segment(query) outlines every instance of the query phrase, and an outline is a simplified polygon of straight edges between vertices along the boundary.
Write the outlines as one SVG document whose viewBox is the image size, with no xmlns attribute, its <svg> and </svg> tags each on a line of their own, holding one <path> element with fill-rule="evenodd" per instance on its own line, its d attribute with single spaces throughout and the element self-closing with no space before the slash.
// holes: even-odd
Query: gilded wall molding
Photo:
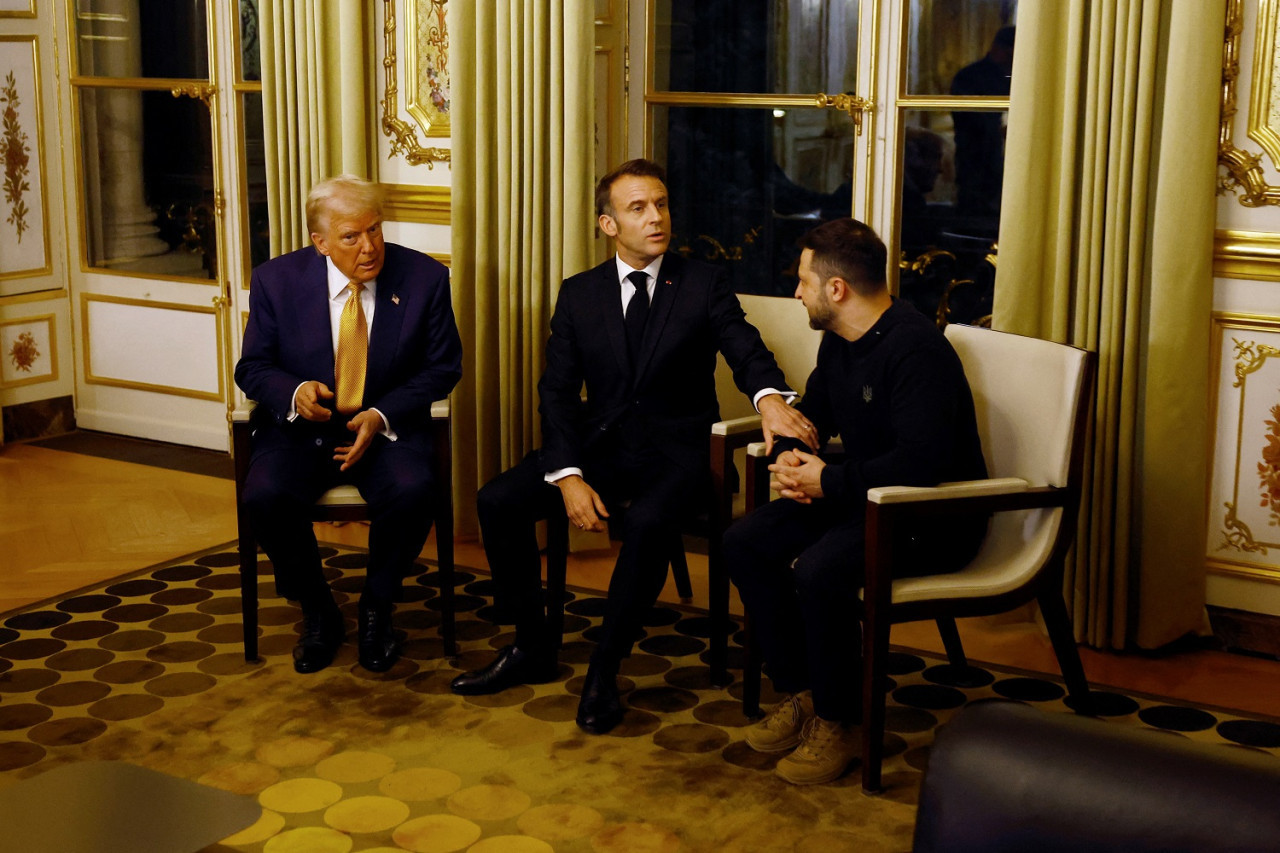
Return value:
<svg viewBox="0 0 1280 853">
<path fill-rule="evenodd" d="M 447 225 L 451 224 L 451 188 L 446 186 L 384 185 L 385 194 L 383 214 L 385 219 L 392 221 Z"/>
<path fill-rule="evenodd" d="M 1215 232 L 1213 273 L 1216 277 L 1260 281 L 1280 281 L 1280 233 L 1220 230 Z"/>
<path fill-rule="evenodd" d="M 1231 193 L 1237 195 L 1238 202 L 1250 208 L 1271 204 L 1280 205 L 1280 186 L 1268 185 L 1262 162 L 1262 155 L 1246 151 L 1234 145 L 1233 136 L 1234 119 L 1238 109 L 1236 88 L 1240 70 L 1240 47 L 1244 15 L 1244 0 L 1229 0 L 1225 30 L 1218 163 L 1226 171 L 1219 175 L 1218 188 L 1219 194 Z M 1262 98 L 1269 104 L 1271 94 L 1272 66 L 1275 60 L 1276 28 L 1276 5 L 1280 0 L 1260 0 L 1259 17 L 1252 85 L 1255 105 Z"/>
<path fill-rule="evenodd" d="M 423 147 L 418 140 L 417 128 L 399 117 L 397 109 L 399 87 L 397 65 L 395 0 L 383 0 L 384 20 L 384 57 L 383 62 L 385 81 L 383 100 L 383 113 L 381 123 L 384 134 L 389 137 L 392 156 L 401 155 L 412 165 L 425 165 L 430 169 L 438 162 L 451 163 L 451 150 L 445 147 Z"/>
</svg>

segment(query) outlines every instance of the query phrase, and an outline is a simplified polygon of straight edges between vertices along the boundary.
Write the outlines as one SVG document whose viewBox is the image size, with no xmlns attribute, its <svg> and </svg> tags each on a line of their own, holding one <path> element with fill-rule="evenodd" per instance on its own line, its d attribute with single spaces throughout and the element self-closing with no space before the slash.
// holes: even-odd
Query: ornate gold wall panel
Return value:
<svg viewBox="0 0 1280 853">
<path fill-rule="evenodd" d="M 1244 22 L 1244 0 L 1229 0 L 1225 31 L 1219 147 L 1219 163 L 1225 171 L 1219 178 L 1219 193 L 1233 193 L 1244 206 L 1280 205 L 1280 186 L 1268 185 L 1261 155 L 1235 146 L 1233 129 L 1237 106 L 1236 88 L 1240 70 L 1240 48 Z M 1271 156 L 1273 165 L 1280 167 L 1280 106 L 1273 105 L 1273 67 L 1278 58 L 1276 36 L 1277 0 L 1259 0 L 1258 26 L 1254 48 L 1255 52 L 1251 89 L 1253 94 L 1249 125 L 1249 136 L 1260 143 Z M 1274 113 L 1278 116 L 1273 120 L 1269 117 Z"/>
<path fill-rule="evenodd" d="M 448 148 L 423 146 L 419 141 L 416 127 L 400 118 L 398 113 L 399 75 L 396 41 L 396 0 L 383 0 L 384 20 L 384 55 L 383 64 L 385 75 L 382 124 L 384 134 L 389 137 L 392 155 L 401 155 L 412 165 L 424 164 L 433 169 L 435 162 L 451 163 L 451 153 Z M 430 29 L 422 33 L 418 18 L 419 10 L 438 14 L 440 21 L 444 20 L 446 0 L 406 0 L 409 19 L 406 23 L 405 37 L 408 48 L 404 68 L 408 78 L 411 66 L 414 74 L 427 51 L 443 49 L 443 56 L 447 57 L 447 31 L 433 34 Z M 417 122 L 426 122 L 435 117 L 435 134 L 430 126 L 422 127 L 428 136 L 447 136 L 447 105 L 432 104 L 431 111 L 423 105 L 425 99 L 417 94 L 418 80 L 409 77 L 406 81 L 406 110 Z"/>
<path fill-rule="evenodd" d="M 448 225 L 451 223 L 451 189 L 447 186 L 385 185 L 384 218 L 390 221 Z"/>
</svg>

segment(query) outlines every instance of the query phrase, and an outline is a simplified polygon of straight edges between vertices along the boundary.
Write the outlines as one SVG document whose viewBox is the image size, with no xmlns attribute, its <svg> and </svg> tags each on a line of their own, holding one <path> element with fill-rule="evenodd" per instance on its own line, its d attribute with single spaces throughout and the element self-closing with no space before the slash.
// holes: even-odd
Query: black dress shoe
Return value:
<svg viewBox="0 0 1280 853">
<path fill-rule="evenodd" d="M 360 606 L 358 613 L 358 657 L 360 665 L 367 670 L 380 673 L 389 670 L 399 657 L 400 647 L 393 633 L 390 607 L 372 607 Z"/>
<path fill-rule="evenodd" d="M 615 672 L 593 664 L 589 668 L 584 682 L 576 718 L 577 726 L 591 734 L 604 734 L 616 727 L 621 720 L 624 714 L 616 682 Z"/>
<path fill-rule="evenodd" d="M 295 672 L 305 674 L 313 673 L 328 667 L 345 638 L 344 620 L 340 611 L 334 607 L 330 609 L 313 610 L 309 612 L 304 610 L 302 635 L 293 652 Z"/>
<path fill-rule="evenodd" d="M 462 695 L 478 695 L 496 693 L 514 685 L 544 683 L 555 680 L 558 676 L 558 667 L 554 655 L 532 650 L 526 651 L 514 645 L 509 645 L 502 648 L 492 662 L 482 669 L 461 674 L 450 683 L 453 692 Z"/>
</svg>

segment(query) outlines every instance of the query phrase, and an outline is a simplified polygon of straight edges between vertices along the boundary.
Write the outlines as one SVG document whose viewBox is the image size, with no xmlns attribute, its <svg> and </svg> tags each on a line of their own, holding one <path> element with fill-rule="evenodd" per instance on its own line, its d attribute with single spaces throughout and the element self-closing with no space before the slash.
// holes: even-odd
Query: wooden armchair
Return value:
<svg viewBox="0 0 1280 853">
<path fill-rule="evenodd" d="M 431 409 L 435 456 L 434 463 L 439 492 L 435 500 L 436 514 L 435 520 L 438 570 L 440 575 L 441 630 L 446 656 L 456 656 L 458 652 L 455 625 L 454 588 L 454 519 L 452 497 L 452 447 L 450 405 L 448 399 L 434 402 Z M 238 513 L 238 547 L 245 660 L 252 661 L 258 658 L 258 547 L 241 498 L 251 451 L 250 409 L 232 412 L 232 444 Z M 312 521 L 368 521 L 367 505 L 354 486 L 344 485 L 329 490 L 315 503 Z"/>
<path fill-rule="evenodd" d="M 867 792 L 880 789 L 889 637 L 892 623 L 931 619 L 938 622 L 952 664 L 966 663 L 954 618 L 1002 613 L 1034 600 L 1039 605 L 1075 710 L 1090 714 L 1092 702 L 1063 595 L 1064 558 L 1074 539 L 1083 475 L 1084 449 L 1094 371 L 1094 354 L 1065 345 L 981 328 L 951 324 L 945 333 L 961 358 L 973 393 L 989 479 L 929 487 L 883 487 L 869 490 L 866 508 L 865 586 L 863 590 L 862 731 L 863 748 L 862 785 Z M 895 580 L 893 544 L 897 527 L 908 524 L 918 527 L 929 519 L 986 510 L 994 513 L 986 538 L 974 560 L 958 572 Z M 749 475 L 758 490 L 768 481 L 760 448 L 755 448 Z M 748 695 L 758 696 L 759 662 L 751 660 L 744 676 Z"/>
</svg>

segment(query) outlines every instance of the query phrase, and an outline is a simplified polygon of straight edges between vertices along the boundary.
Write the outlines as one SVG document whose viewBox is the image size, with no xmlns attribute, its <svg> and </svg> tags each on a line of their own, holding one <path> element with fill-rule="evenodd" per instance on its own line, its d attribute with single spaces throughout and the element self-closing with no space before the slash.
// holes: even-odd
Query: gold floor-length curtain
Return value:
<svg viewBox="0 0 1280 853">
<path fill-rule="evenodd" d="M 994 327 L 1081 345 L 1099 353 L 1099 376 L 1080 531 L 1067 582 L 1078 638 L 1099 648 L 1156 647 L 1203 628 L 1208 419 L 1207 360 L 1211 306 L 1217 127 L 1225 0 L 1065 0 L 1020 4 L 1007 147 Z"/>
<path fill-rule="evenodd" d="M 371 128 L 377 127 L 371 94 L 376 69 L 369 25 L 369 4 L 350 0 L 261 0 L 262 82 L 266 183 L 272 257 L 308 243 L 304 209 L 305 198 L 312 186 L 321 179 L 344 172 L 370 178 Z"/>
<path fill-rule="evenodd" d="M 474 531 L 474 500 L 477 487 L 519 460 L 540 441 L 535 385 L 541 374 L 551 311 L 561 279 L 590 266 L 594 208 L 592 198 L 594 5 L 588 0 L 449 0 L 452 73 L 452 276 L 456 314 L 464 349 L 464 377 L 454 396 L 454 433 L 460 437 L 455 462 L 455 496 L 461 532 Z"/>
</svg>

